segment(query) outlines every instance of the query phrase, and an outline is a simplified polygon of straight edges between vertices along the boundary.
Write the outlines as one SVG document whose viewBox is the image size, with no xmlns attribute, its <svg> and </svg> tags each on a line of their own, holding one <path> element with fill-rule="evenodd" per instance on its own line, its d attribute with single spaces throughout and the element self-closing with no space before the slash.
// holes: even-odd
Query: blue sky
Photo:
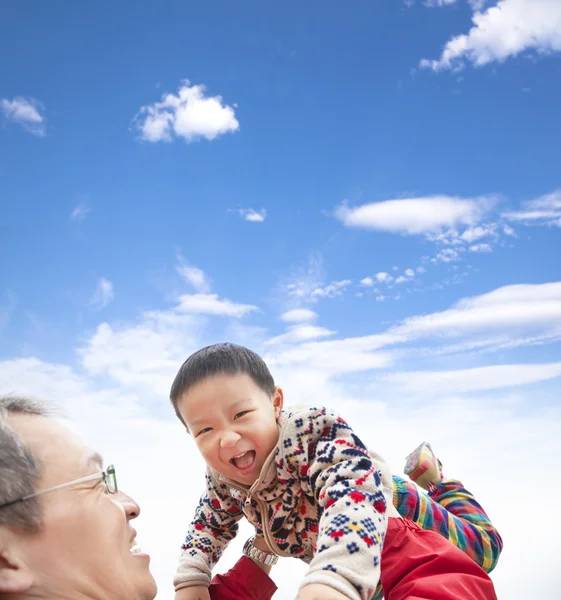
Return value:
<svg viewBox="0 0 561 600">
<path fill-rule="evenodd" d="M 379 450 L 398 462 L 419 439 L 432 435 L 468 474 L 499 513 L 504 490 L 491 475 L 516 472 L 506 457 L 523 443 L 541 443 L 524 460 L 547 473 L 560 442 L 546 432 L 561 424 L 557 392 L 561 373 L 561 149 L 561 6 L 557 0 L 360 1 L 348 6 L 333 2 L 286 2 L 274 7 L 255 2 L 90 3 L 6 1 L 0 28 L 0 204 L 0 373 L 5 389 L 30 391 L 68 404 L 92 437 L 109 410 L 126 440 L 138 418 L 168 439 L 172 418 L 165 396 L 176 368 L 187 354 L 203 344 L 228 339 L 249 345 L 265 355 L 278 379 L 298 401 L 331 404 L 353 412 L 402 428 L 401 445 L 388 432 Z M 497 571 L 497 584 L 510 599 L 527 594 L 509 574 L 517 571 L 523 547 L 514 544 Z M 545 597 L 554 589 L 555 568 L 540 554 L 535 565 Z M 502 456 L 480 453 L 489 473 L 469 461 L 475 442 L 490 452 L 503 445 Z M 516 530 L 516 512 L 499 523 L 507 533 Z M 152 544 L 168 538 L 149 528 Z"/>
</svg>

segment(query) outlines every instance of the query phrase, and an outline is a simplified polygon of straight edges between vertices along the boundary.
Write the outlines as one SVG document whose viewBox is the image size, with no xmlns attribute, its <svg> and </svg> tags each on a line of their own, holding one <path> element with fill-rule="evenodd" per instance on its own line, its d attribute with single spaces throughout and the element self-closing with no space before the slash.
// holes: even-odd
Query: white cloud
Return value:
<svg viewBox="0 0 561 600">
<path fill-rule="evenodd" d="M 420 266 L 416 268 L 416 272 L 419 274 L 422 274 L 426 272 L 426 269 L 424 267 Z"/>
<path fill-rule="evenodd" d="M 429 336 L 454 336 L 479 333 L 500 332 L 511 337 L 517 336 L 522 332 L 533 332 L 555 336 L 561 335 L 561 281 L 543 284 L 526 284 L 506 286 L 480 296 L 462 299 L 452 308 L 442 312 L 408 318 L 388 332 L 394 335 L 403 336 L 407 339 Z"/>
<path fill-rule="evenodd" d="M 239 124 L 235 116 L 234 108 L 223 104 L 221 96 L 207 97 L 205 93 L 206 89 L 204 85 L 191 85 L 189 81 L 183 81 L 183 85 L 179 89 L 177 95 L 171 94 L 164 94 L 161 101 L 148 106 L 143 106 L 134 118 L 134 123 L 139 133 L 139 139 L 147 142 L 172 141 L 174 137 L 182 138 L 188 143 L 204 138 L 208 140 L 212 140 L 221 135 L 238 131 Z"/>
<path fill-rule="evenodd" d="M 460 236 L 462 240 L 470 244 L 479 239 L 486 237 L 491 237 L 496 238 L 498 235 L 497 231 L 498 227 L 498 223 L 488 223 L 482 225 L 466 229 Z"/>
<path fill-rule="evenodd" d="M 404 283 L 408 281 L 408 278 L 404 276 L 399 276 L 395 281 L 396 284 L 399 284 Z"/>
<path fill-rule="evenodd" d="M 314 311 L 307 309 L 293 309 L 282 314 L 280 318 L 284 321 L 288 323 L 297 323 L 316 320 L 318 316 Z"/>
<path fill-rule="evenodd" d="M 401 372 L 388 374 L 385 379 L 389 382 L 397 385 L 404 391 L 420 393 L 429 393 L 437 389 L 439 394 L 450 394 L 467 393 L 488 390 L 493 390 L 535 383 L 561 377 L 561 362 L 541 364 L 514 364 L 489 366 L 458 370 L 440 371 Z"/>
<path fill-rule="evenodd" d="M 425 0 L 425 6 L 432 8 L 433 7 L 441 7 L 456 4 L 458 0 Z M 472 9 L 472 10 L 476 11 L 480 10 L 485 4 L 487 0 L 468 0 L 468 3 Z"/>
<path fill-rule="evenodd" d="M 556 226 L 561 227 L 561 188 L 553 192 L 529 201 L 523 204 L 522 210 L 506 212 L 502 213 L 502 217 L 508 220 L 522 223 L 526 225 L 537 225 Z"/>
<path fill-rule="evenodd" d="M 267 214 L 266 210 L 262 209 L 258 211 L 250 208 L 245 209 L 240 209 L 236 212 L 245 220 L 251 222 L 264 222 Z"/>
<path fill-rule="evenodd" d="M 374 280 L 370 277 L 365 277 L 360 281 L 360 285 L 364 286 L 365 287 L 372 287 L 374 284 Z"/>
<path fill-rule="evenodd" d="M 479 244 L 473 245 L 469 247 L 469 251 L 474 252 L 483 253 L 487 253 L 492 252 L 492 246 L 486 243 L 483 243 Z"/>
<path fill-rule="evenodd" d="M 112 301 L 114 297 L 114 291 L 112 282 L 104 278 L 100 278 L 98 281 L 96 290 L 91 299 L 90 300 L 90 304 L 93 308 L 97 309 L 101 309 L 108 305 Z"/>
<path fill-rule="evenodd" d="M 428 7 L 440 7 L 450 5 L 456 3 L 457 0 L 425 0 L 425 5 Z"/>
<path fill-rule="evenodd" d="M 210 282 L 203 270 L 193 265 L 191 265 L 180 255 L 178 255 L 178 264 L 176 268 L 177 273 L 190 285 L 198 292 L 206 293 L 210 291 Z"/>
<path fill-rule="evenodd" d="M 487 197 L 465 199 L 447 196 L 434 196 L 417 198 L 389 200 L 371 203 L 356 207 L 349 207 L 345 202 L 335 210 L 335 217 L 346 226 L 371 230 L 412 235 L 422 235 L 435 234 L 461 226 L 471 227 L 478 223 L 486 212 L 490 209 L 494 202 L 493 198 Z"/>
<path fill-rule="evenodd" d="M 187 314 L 180 314 L 175 310 L 170 311 L 151 311 L 143 313 L 140 320 L 135 324 L 118 327 L 105 323 L 100 324 L 85 346 L 79 349 L 78 353 L 87 372 L 94 375 L 107 375 L 120 384 L 142 389 L 146 393 L 150 392 L 162 397 L 167 397 L 172 378 L 183 360 L 199 346 L 199 335 L 206 322 L 202 318 Z"/>
<path fill-rule="evenodd" d="M 91 211 L 86 202 L 84 201 L 78 204 L 73 210 L 71 214 L 71 220 L 79 222 L 84 220 Z"/>
<path fill-rule="evenodd" d="M 412 269 L 409 268 L 405 270 L 405 276 L 409 278 L 411 278 L 415 276 L 415 271 Z"/>
<path fill-rule="evenodd" d="M 491 6 L 484 12 L 475 12 L 472 18 L 474 26 L 468 33 L 456 36 L 449 40 L 438 60 L 422 60 L 419 66 L 437 71 L 448 69 L 460 69 L 468 62 L 478 67 L 494 62 L 502 62 L 523 52 L 532 50 L 541 55 L 561 51 L 561 3 L 557 0 L 500 0 L 495 6 Z"/>
<path fill-rule="evenodd" d="M 416 353 L 422 355 L 443 355 L 464 352 L 488 351 L 561 340 L 561 282 L 544 284 L 530 284 L 506 286 L 480 296 L 462 299 L 451 308 L 441 312 L 410 317 L 391 327 L 383 333 L 350 338 L 304 343 L 279 354 L 275 358 L 281 365 L 293 367 L 312 364 L 323 365 L 333 377 L 344 373 L 391 367 L 399 357 L 409 356 L 414 350 L 406 345 L 421 340 L 429 342 L 449 338 L 458 338 L 461 343 L 448 347 L 418 347 Z M 376 301 L 381 302 L 390 298 L 381 294 L 376 297 Z"/>
<path fill-rule="evenodd" d="M 5 118 L 20 125 L 28 132 L 41 137 L 45 135 L 45 119 L 42 113 L 45 110 L 43 104 L 34 98 L 26 97 L 14 97 L 12 101 L 5 98 L 0 100 L 0 108 Z"/>
<path fill-rule="evenodd" d="M 346 289 L 352 282 L 351 280 L 345 279 L 346 280 L 334 281 L 329 284 L 325 286 L 315 288 L 311 294 L 313 298 L 332 298 L 337 297 L 342 295 Z"/>
<path fill-rule="evenodd" d="M 440 250 L 437 254 L 431 261 L 435 264 L 439 262 L 449 263 L 450 262 L 454 262 L 460 260 L 460 256 L 458 252 L 451 248 L 445 248 Z"/>
<path fill-rule="evenodd" d="M 389 274 L 386 272 L 380 272 L 376 274 L 376 280 L 381 283 L 388 283 L 392 281 L 393 277 Z"/>
<path fill-rule="evenodd" d="M 278 336 L 272 338 L 264 342 L 268 345 L 271 345 L 285 343 L 295 343 L 327 337 L 334 335 L 336 333 L 323 327 L 307 324 L 299 324 L 288 328 L 288 331 Z"/>
<path fill-rule="evenodd" d="M 183 295 L 179 297 L 179 302 L 176 310 L 180 313 L 233 317 L 238 318 L 259 310 L 257 306 L 244 304 L 235 303 L 226 298 L 220 299 L 217 294 L 210 294 L 199 293 L 190 295 Z"/>
<path fill-rule="evenodd" d="M 324 275 L 323 260 L 320 253 L 314 252 L 309 258 L 307 264 L 294 269 L 287 279 L 288 283 L 283 282 L 279 285 L 281 293 L 286 293 L 290 298 L 294 298 L 301 302 L 314 302 L 318 299 L 312 297 L 312 292 L 324 284 L 323 279 Z"/>
</svg>

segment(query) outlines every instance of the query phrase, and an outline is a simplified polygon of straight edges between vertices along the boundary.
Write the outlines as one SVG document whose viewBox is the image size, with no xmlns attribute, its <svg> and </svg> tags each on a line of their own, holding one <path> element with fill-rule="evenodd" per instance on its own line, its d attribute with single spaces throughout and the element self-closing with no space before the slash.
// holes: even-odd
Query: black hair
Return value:
<svg viewBox="0 0 561 600">
<path fill-rule="evenodd" d="M 275 390 L 274 380 L 264 360 L 256 353 L 248 348 L 231 343 L 218 343 L 203 348 L 190 355 L 181 366 L 173 382 L 170 393 L 171 402 L 179 419 L 184 422 L 178 410 L 178 402 L 188 389 L 207 378 L 222 374 L 234 375 L 239 374 L 247 374 L 259 388 L 272 397 Z"/>
</svg>

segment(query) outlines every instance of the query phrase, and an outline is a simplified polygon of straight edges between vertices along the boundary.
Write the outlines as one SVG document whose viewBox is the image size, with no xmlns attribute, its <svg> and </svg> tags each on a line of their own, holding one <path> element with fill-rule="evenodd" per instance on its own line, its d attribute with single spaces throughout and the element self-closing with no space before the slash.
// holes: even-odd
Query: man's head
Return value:
<svg viewBox="0 0 561 600">
<path fill-rule="evenodd" d="M 258 477 L 264 462 L 279 440 L 277 423 L 283 403 L 283 391 L 276 387 L 272 376 L 264 361 L 255 352 L 243 347 L 227 343 L 208 346 L 194 353 L 183 363 L 172 385 L 170 397 L 178 417 L 193 436 L 198 448 L 207 464 L 222 475 L 246 485 L 252 485 Z"/>
<path fill-rule="evenodd" d="M 87 447 L 69 428 L 50 416 L 40 403 L 22 397 L 0 397 L 0 598 L 97 598 L 131 600 L 154 600 L 157 585 L 149 571 L 149 559 L 147 555 L 131 553 L 136 533 L 130 521 L 138 516 L 140 509 L 132 499 L 121 492 L 111 493 L 100 474 L 102 470 L 101 458 Z M 47 490 L 52 490 L 22 501 L 18 500 Z"/>
</svg>

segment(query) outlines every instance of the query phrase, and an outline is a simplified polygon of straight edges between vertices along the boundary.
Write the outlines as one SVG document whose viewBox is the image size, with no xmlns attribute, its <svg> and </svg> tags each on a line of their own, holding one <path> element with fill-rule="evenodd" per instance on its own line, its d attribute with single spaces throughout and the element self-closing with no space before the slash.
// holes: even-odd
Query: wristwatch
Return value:
<svg viewBox="0 0 561 600">
<path fill-rule="evenodd" d="M 276 564 L 279 558 L 276 554 L 263 551 L 254 546 L 255 535 L 246 541 L 243 548 L 243 554 L 251 559 L 267 566 L 272 566 Z"/>
</svg>

